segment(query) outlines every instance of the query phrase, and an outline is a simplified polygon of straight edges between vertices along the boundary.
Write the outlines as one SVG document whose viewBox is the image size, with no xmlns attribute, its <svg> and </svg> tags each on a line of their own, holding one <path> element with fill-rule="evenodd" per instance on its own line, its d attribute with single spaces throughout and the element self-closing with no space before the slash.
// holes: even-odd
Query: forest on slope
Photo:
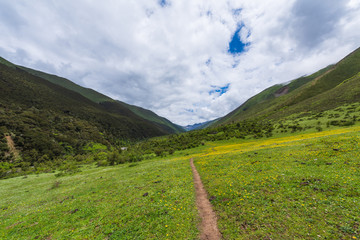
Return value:
<svg viewBox="0 0 360 240">
<path fill-rule="evenodd" d="M 40 77 L 31 74 L 12 64 L 2 60 L 0 64 L 0 108 L 1 164 L 15 166 L 20 169 L 24 169 L 48 162 L 55 162 L 68 156 L 75 156 L 84 154 L 94 145 L 99 144 L 104 148 L 120 147 L 130 141 L 136 141 L 151 137 L 165 135 L 171 132 L 137 115 L 125 107 L 121 107 L 115 102 L 96 103 L 78 93 L 52 83 Z M 10 136 L 15 146 L 16 152 L 10 150 L 6 136 Z"/>
</svg>

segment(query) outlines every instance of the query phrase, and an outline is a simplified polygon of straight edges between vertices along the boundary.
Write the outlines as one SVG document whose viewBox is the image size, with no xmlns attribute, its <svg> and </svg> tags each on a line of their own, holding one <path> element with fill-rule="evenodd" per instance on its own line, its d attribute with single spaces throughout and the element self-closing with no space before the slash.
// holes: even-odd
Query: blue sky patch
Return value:
<svg viewBox="0 0 360 240">
<path fill-rule="evenodd" d="M 242 8 L 237 8 L 239 9 L 233 9 L 232 11 L 234 16 L 239 16 L 241 14 L 242 10 Z"/>
<path fill-rule="evenodd" d="M 239 25 L 233 36 L 231 42 L 230 40 L 228 52 L 234 55 L 240 54 L 246 51 L 246 47 L 250 46 L 252 44 L 250 43 L 244 43 L 240 38 L 239 34 L 242 29 L 245 26 L 243 24 Z M 247 35 L 247 39 L 251 34 L 250 30 Z"/>
<path fill-rule="evenodd" d="M 208 67 L 210 65 L 212 61 L 211 62 L 211 58 L 209 58 L 205 63 Z"/>
<path fill-rule="evenodd" d="M 223 95 L 224 94 L 229 90 L 230 84 L 229 82 L 228 84 L 222 87 L 216 86 L 212 86 L 214 85 L 210 86 L 213 88 L 210 92 L 209 90 L 209 95 L 218 94 L 219 94 L 219 96 Z"/>
<path fill-rule="evenodd" d="M 165 7 L 170 4 L 168 2 L 167 0 L 160 0 L 159 3 L 161 7 Z"/>
</svg>

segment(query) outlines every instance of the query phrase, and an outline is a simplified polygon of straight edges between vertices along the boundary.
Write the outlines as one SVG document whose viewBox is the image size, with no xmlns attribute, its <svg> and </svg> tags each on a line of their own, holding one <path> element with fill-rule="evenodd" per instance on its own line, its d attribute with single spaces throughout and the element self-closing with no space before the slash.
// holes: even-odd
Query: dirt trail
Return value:
<svg viewBox="0 0 360 240">
<path fill-rule="evenodd" d="M 9 153 L 13 153 L 15 157 L 18 157 L 19 154 L 17 150 L 16 149 L 15 145 L 11 137 L 12 136 L 5 136 L 6 140 L 7 140 L 7 144 L 9 148 Z"/>
<path fill-rule="evenodd" d="M 196 194 L 196 202 L 200 217 L 201 217 L 201 240 L 217 240 L 221 239 L 221 235 L 218 229 L 216 216 L 208 199 L 207 193 L 201 181 L 200 176 L 197 171 L 195 167 L 192 159 L 190 159 L 190 164 L 192 169 Z"/>
</svg>

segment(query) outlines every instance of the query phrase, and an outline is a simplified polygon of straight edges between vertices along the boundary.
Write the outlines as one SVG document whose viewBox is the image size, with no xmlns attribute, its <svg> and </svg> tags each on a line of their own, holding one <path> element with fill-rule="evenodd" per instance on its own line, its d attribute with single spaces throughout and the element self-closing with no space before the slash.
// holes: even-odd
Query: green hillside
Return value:
<svg viewBox="0 0 360 240">
<path fill-rule="evenodd" d="M 136 106 L 127 104 L 123 102 L 113 100 L 111 98 L 91 89 L 82 87 L 78 85 L 67 79 L 35 70 L 20 66 L 18 67 L 36 76 L 40 77 L 63 87 L 81 94 L 85 97 L 96 103 L 113 102 L 112 106 L 113 111 L 115 107 L 119 107 L 119 112 L 123 108 L 127 108 L 140 117 L 147 120 L 152 122 L 156 125 L 161 128 L 165 131 L 169 133 L 175 133 L 184 132 L 184 129 L 174 124 L 168 120 L 164 118 L 159 116 L 153 112 Z M 108 103 L 104 105 L 109 105 Z"/>
<path fill-rule="evenodd" d="M 19 68 L 13 68 L 0 63 L 0 113 L 1 159 L 16 165 L 20 169 L 24 169 L 58 159 L 62 159 L 67 156 L 84 155 L 89 147 L 98 144 L 106 148 L 111 148 L 127 141 L 133 141 L 168 134 L 164 129 L 138 116 L 128 109 L 115 102 L 105 102 L 106 104 L 98 104 L 75 92 L 33 75 Z M 17 152 L 8 150 L 2 136 L 10 136 Z"/>
<path fill-rule="evenodd" d="M 139 116 L 154 123 L 164 127 L 165 129 L 167 128 L 169 132 L 178 133 L 180 133 L 185 131 L 182 127 L 175 124 L 166 119 L 166 118 L 158 116 L 157 114 L 149 110 L 133 105 L 127 104 L 123 102 L 119 102 L 123 105 Z"/>
<path fill-rule="evenodd" d="M 18 67 L 32 74 L 33 75 L 40 77 L 49 81 L 53 83 L 81 94 L 82 95 L 87 98 L 94 102 L 98 103 L 106 101 L 113 101 L 111 98 L 106 96 L 91 89 L 82 87 L 81 86 L 76 84 L 69 80 L 58 76 L 49 74 L 39 71 L 24 67 L 20 66 Z"/>
<path fill-rule="evenodd" d="M 295 113 L 302 113 L 306 114 L 310 112 L 317 112 L 331 109 L 342 105 L 346 103 L 350 103 L 359 101 L 359 95 L 355 90 L 359 88 L 360 84 L 358 80 L 358 74 L 360 71 L 360 50 L 359 48 L 338 63 L 323 69 L 309 76 L 294 80 L 287 84 L 273 86 L 265 90 L 251 98 L 239 107 L 214 124 L 218 125 L 230 123 L 252 118 L 280 119 Z"/>
<path fill-rule="evenodd" d="M 16 68 L 16 65 L 15 65 L 1 57 L 0 58 L 0 64 L 2 64 L 12 68 Z"/>
</svg>

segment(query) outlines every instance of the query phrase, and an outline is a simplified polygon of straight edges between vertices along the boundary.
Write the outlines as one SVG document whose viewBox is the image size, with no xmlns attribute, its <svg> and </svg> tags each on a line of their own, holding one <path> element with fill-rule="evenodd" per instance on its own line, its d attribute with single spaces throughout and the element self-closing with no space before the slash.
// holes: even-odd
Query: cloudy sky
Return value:
<svg viewBox="0 0 360 240">
<path fill-rule="evenodd" d="M 14 63 L 65 77 L 85 87 L 92 88 L 115 99 L 150 109 L 176 123 L 182 125 L 197 123 L 223 116 L 257 93 L 274 84 L 285 82 L 316 71 L 339 60 L 360 46 L 360 0 L 157 0 L 104 0 L 100 1 L 82 0 L 18 0 L 14 1 L 0 0 L 0 55 Z"/>
</svg>

